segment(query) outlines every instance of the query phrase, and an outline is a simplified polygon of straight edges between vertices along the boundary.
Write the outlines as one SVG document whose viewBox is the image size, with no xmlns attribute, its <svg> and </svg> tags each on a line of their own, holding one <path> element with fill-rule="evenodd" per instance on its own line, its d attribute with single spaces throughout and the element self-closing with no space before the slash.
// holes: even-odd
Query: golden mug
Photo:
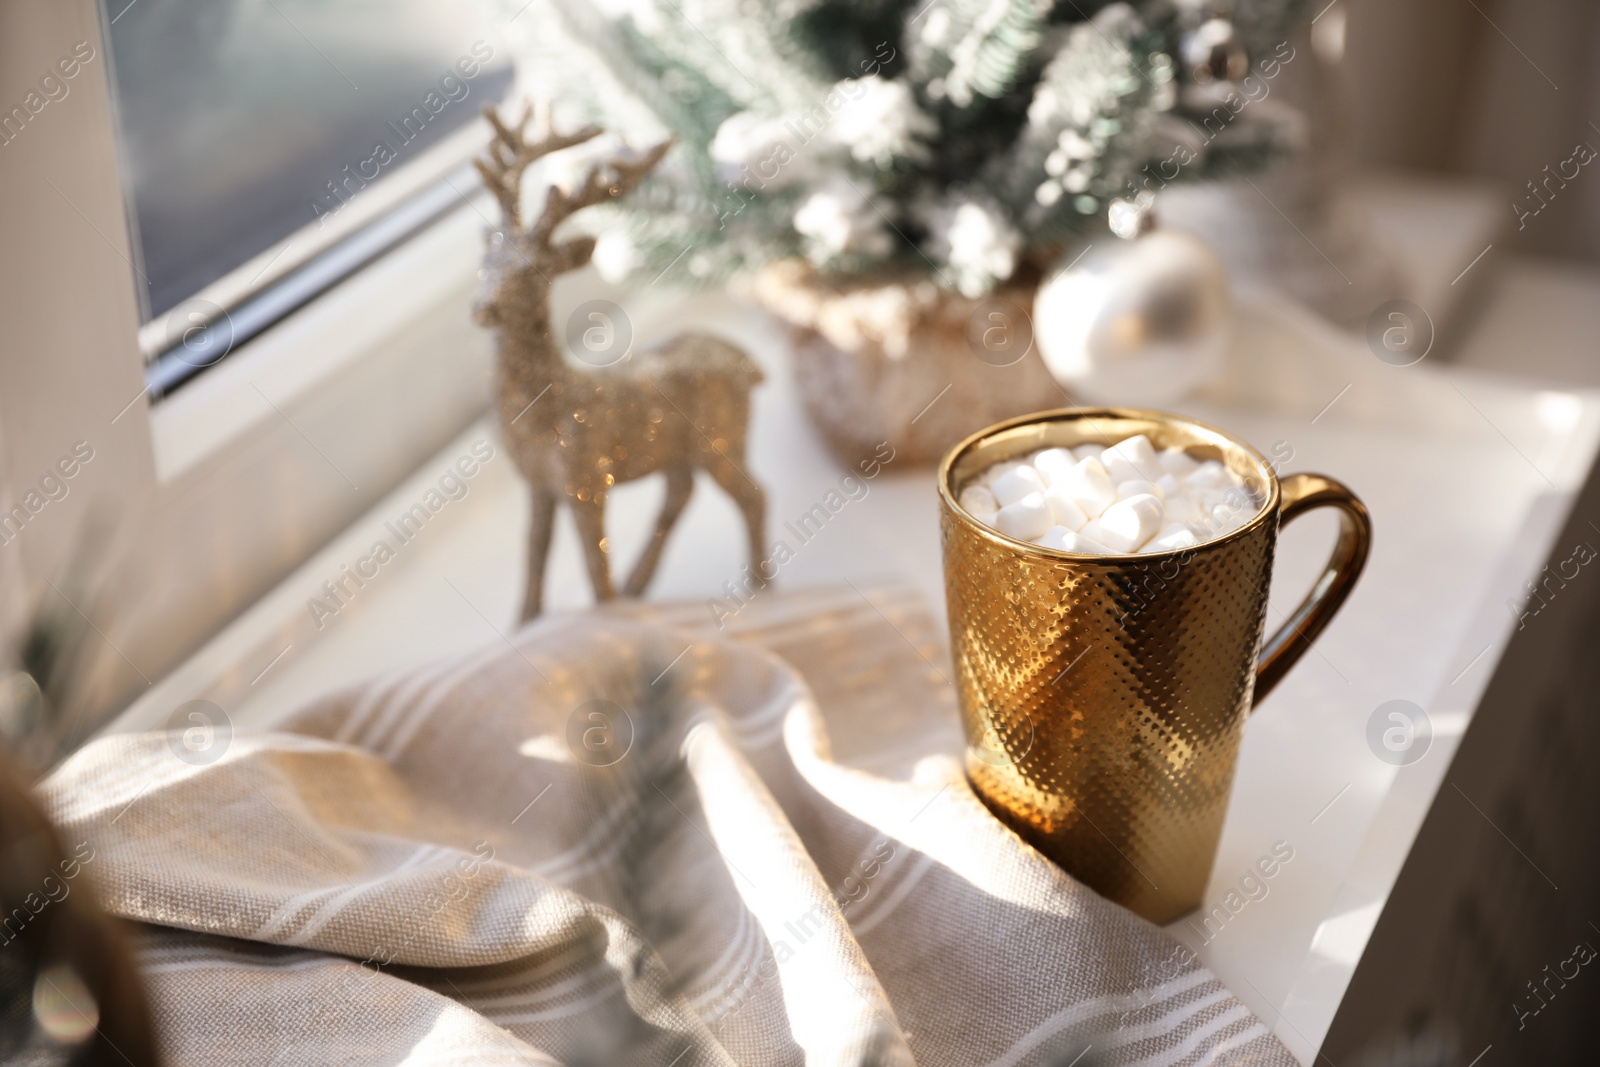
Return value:
<svg viewBox="0 0 1600 1067">
<path fill-rule="evenodd" d="M 1364 505 L 1341 483 L 1315 473 L 1279 477 L 1259 451 L 1219 429 L 1176 415 L 1122 408 L 1076 408 L 1042 412 L 1001 422 L 966 439 L 945 456 L 938 473 L 946 594 L 958 693 L 967 741 L 966 771 L 978 795 L 1001 820 L 1080 881 L 1152 922 L 1167 923 L 1201 904 L 1222 829 L 1245 718 L 1319 635 L 1352 589 L 1370 552 L 1370 518 Z M 1084 555 L 1048 549 L 1008 537 L 972 517 L 956 502 L 961 487 L 990 465 L 1054 446 L 1109 445 L 1136 434 L 1145 434 L 1157 449 L 1178 446 L 1197 459 L 1216 459 L 1241 479 L 1260 508 L 1241 527 L 1187 549 L 1144 554 Z M 1305 599 L 1264 644 L 1262 640 L 1275 547 L 1280 525 L 1324 505 L 1338 508 L 1342 522 L 1331 558 Z"/>
</svg>

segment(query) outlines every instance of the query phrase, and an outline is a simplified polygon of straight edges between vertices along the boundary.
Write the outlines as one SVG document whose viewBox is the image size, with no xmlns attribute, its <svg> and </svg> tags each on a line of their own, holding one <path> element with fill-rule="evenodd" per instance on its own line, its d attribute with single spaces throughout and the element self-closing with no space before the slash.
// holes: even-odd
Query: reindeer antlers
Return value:
<svg viewBox="0 0 1600 1067">
<path fill-rule="evenodd" d="M 668 139 L 632 159 L 616 158 L 591 166 L 582 185 L 570 194 L 555 186 L 550 187 L 543 213 L 533 229 L 531 236 L 538 246 L 545 246 L 558 225 L 578 210 L 625 195 L 642 181 L 672 146 L 673 141 Z"/>
<path fill-rule="evenodd" d="M 603 132 L 592 124 L 567 135 L 553 132 L 548 102 L 541 102 L 536 109 L 532 103 L 525 104 L 521 116 L 513 128 L 506 125 L 492 106 L 485 109 L 485 116 L 496 132 L 489 145 L 488 158 L 473 161 L 484 182 L 500 204 L 508 228 L 515 232 L 523 231 L 519 202 L 521 180 L 527 167 L 545 155 L 588 141 Z M 555 227 L 578 210 L 623 195 L 632 190 L 657 164 L 673 144 L 670 138 L 632 159 L 616 158 L 591 166 L 580 189 L 570 194 L 551 186 L 543 212 L 531 234 L 537 247 L 547 247 Z M 530 120 L 534 118 L 538 139 L 530 143 L 525 132 Z"/>
<path fill-rule="evenodd" d="M 486 186 L 499 202 L 507 225 L 513 232 L 521 229 L 519 198 L 521 180 L 527 167 L 546 155 L 590 140 L 602 132 L 598 126 L 590 125 L 567 135 L 555 134 L 552 129 L 548 103 L 540 103 L 536 113 L 533 103 L 525 103 L 522 113 L 514 127 L 508 127 L 491 105 L 483 113 L 496 132 L 488 148 L 488 158 L 473 161 Z M 538 140 L 530 143 L 525 132 L 530 120 L 536 117 Z"/>
</svg>

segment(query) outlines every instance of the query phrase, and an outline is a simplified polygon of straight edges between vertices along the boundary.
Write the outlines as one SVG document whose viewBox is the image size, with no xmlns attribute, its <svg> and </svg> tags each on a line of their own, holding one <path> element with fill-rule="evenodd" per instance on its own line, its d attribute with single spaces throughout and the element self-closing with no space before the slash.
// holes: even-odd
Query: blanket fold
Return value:
<svg viewBox="0 0 1600 1067">
<path fill-rule="evenodd" d="M 964 782 L 956 713 L 934 621 L 909 592 L 851 587 L 759 597 L 716 630 L 703 606 L 636 605 L 539 621 L 503 644 L 373 681 L 314 702 L 269 733 L 237 734 L 213 763 L 186 763 L 165 734 L 112 735 L 86 746 L 45 782 L 40 793 L 65 840 L 93 843 L 92 877 L 108 909 L 143 925 L 139 959 L 170 1064 L 833 1065 L 854 1067 L 1228 1063 L 1288 1067 L 1296 1061 L 1178 942 L 1070 879 L 992 818 Z"/>
</svg>

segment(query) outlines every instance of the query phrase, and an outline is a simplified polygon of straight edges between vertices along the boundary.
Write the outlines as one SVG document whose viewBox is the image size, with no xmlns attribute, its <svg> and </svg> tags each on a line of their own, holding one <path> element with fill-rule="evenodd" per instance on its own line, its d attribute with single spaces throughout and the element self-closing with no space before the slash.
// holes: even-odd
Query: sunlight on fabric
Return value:
<svg viewBox="0 0 1600 1067">
<path fill-rule="evenodd" d="M 440 1013 L 428 1031 L 410 1050 L 396 1067 L 422 1067 L 445 1063 L 470 1063 L 487 1067 L 561 1067 L 558 1061 L 543 1054 L 507 1033 L 502 1033 L 503 1041 L 490 1044 L 483 1020 L 474 1013 L 455 1004 L 449 1004 Z"/>
<path fill-rule="evenodd" d="M 518 753 L 525 757 L 564 763 L 574 762 L 572 754 L 562 739 L 552 734 L 543 734 L 530 737 L 519 745 Z"/>
</svg>

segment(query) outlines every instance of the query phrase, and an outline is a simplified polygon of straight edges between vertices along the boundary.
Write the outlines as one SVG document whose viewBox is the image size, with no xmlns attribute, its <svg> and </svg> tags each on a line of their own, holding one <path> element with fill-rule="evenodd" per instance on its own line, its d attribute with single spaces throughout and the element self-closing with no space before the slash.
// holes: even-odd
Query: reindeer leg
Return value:
<svg viewBox="0 0 1600 1067">
<path fill-rule="evenodd" d="M 568 502 L 578 528 L 596 601 L 601 602 L 614 599 L 616 595 L 610 575 L 608 551 L 602 544 L 606 537 L 604 521 L 605 510 L 603 497 L 595 497 L 583 502 L 569 497 Z"/>
<path fill-rule="evenodd" d="M 659 562 L 668 536 L 689 501 L 694 487 L 693 468 L 686 465 L 672 468 L 666 472 L 667 486 L 666 498 L 649 542 L 645 547 L 624 585 L 622 595 L 632 597 L 640 596 L 650 581 Z"/>
<path fill-rule="evenodd" d="M 768 585 L 768 576 L 761 574 L 766 546 L 764 532 L 765 514 L 765 494 L 761 487 L 745 474 L 727 454 L 708 459 L 705 469 L 725 492 L 733 499 L 742 512 L 747 526 L 750 566 L 753 583 L 759 588 Z"/>
<path fill-rule="evenodd" d="M 554 495 L 535 486 L 530 486 L 531 510 L 528 538 L 527 570 L 525 592 L 520 621 L 525 623 L 541 613 L 543 580 L 551 541 L 556 504 Z"/>
</svg>

